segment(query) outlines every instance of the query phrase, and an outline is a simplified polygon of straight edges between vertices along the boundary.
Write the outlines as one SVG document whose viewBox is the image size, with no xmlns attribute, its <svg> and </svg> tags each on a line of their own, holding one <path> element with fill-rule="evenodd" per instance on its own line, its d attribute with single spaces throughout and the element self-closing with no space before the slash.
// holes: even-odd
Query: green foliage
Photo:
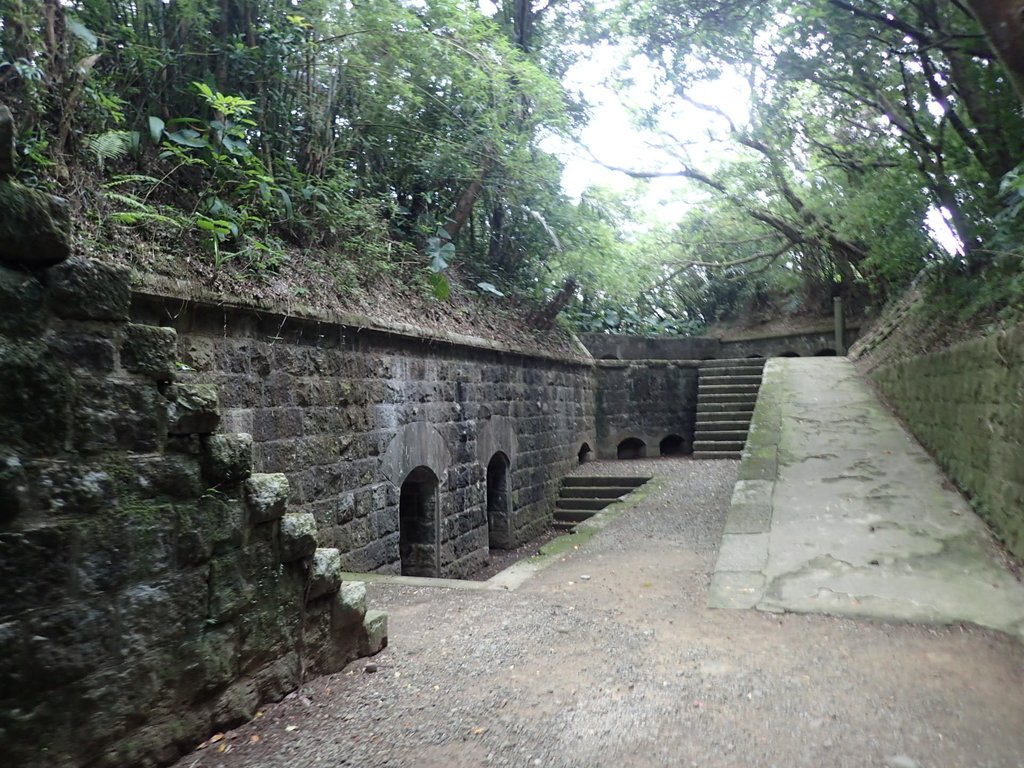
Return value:
<svg viewBox="0 0 1024 768">
<path fill-rule="evenodd" d="M 225 5 L 191 2 L 83 0 L 68 4 L 23 0 L 3 8 L 3 97 L 16 114 L 20 128 L 20 150 L 37 171 L 64 183 L 82 161 L 106 174 L 124 176 L 125 166 L 161 182 L 151 190 L 118 184 L 113 223 L 156 221 L 155 204 L 175 206 L 218 264 L 233 258 L 261 269 L 282 266 L 281 247 L 355 249 L 350 258 L 370 260 L 369 272 L 407 263 L 408 247 L 422 248 L 435 275 L 457 258 L 486 275 L 528 275 L 540 237 L 530 216 L 495 216 L 496 209 L 517 210 L 522 204 L 566 205 L 558 190 L 561 167 L 536 148 L 540 135 L 564 130 L 569 124 L 563 91 L 540 63 L 566 60 L 553 53 L 531 55 L 516 30 L 501 14 L 489 20 L 473 4 L 452 0 L 414 6 L 391 0 L 371 0 L 360 4 L 284 3 L 280 0 L 253 0 Z M 478 205 L 469 205 L 466 235 L 438 244 L 426 238 L 451 217 L 473 179 L 484 182 Z M 539 12 L 531 11 L 538 36 L 546 30 Z M 47 25 L 43 5 L 57 20 Z"/>
</svg>

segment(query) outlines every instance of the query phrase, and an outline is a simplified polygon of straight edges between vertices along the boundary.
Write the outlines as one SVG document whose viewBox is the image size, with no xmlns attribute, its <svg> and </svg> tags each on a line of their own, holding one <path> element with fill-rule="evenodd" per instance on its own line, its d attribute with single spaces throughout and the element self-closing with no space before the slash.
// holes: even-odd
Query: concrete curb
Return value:
<svg viewBox="0 0 1024 768">
<path fill-rule="evenodd" d="M 725 525 L 723 537 L 708 596 L 709 608 L 747 609 L 756 607 L 764 597 L 765 587 L 764 567 L 767 562 L 772 514 L 772 499 L 778 471 L 778 455 L 781 438 L 781 411 L 779 406 L 784 390 L 784 374 L 775 360 L 769 360 L 764 367 L 762 380 Z"/>
</svg>

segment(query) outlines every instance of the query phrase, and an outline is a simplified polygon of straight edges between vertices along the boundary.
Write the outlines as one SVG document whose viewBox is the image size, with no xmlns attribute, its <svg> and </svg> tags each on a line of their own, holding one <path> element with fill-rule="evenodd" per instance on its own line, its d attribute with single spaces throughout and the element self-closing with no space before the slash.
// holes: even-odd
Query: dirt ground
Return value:
<svg viewBox="0 0 1024 768">
<path fill-rule="evenodd" d="M 878 624 L 826 617 L 707 609 L 706 594 L 738 463 L 661 460 L 584 465 L 583 472 L 654 474 L 658 479 L 646 497 L 576 551 L 572 550 L 512 593 L 376 584 L 370 587 L 370 605 L 390 612 L 390 646 L 374 659 L 357 661 L 336 675 L 314 680 L 279 704 L 267 706 L 255 720 L 178 762 L 178 768 L 257 766 L 413 766 L 417 768 L 486 766 L 609 767 L 745 766 L 1024 767 L 1024 645 L 998 633 L 973 628 Z"/>
</svg>

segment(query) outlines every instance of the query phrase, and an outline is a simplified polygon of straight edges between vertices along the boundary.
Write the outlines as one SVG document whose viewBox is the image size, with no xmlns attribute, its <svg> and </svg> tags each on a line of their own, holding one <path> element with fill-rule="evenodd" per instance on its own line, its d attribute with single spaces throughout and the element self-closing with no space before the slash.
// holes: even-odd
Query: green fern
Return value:
<svg viewBox="0 0 1024 768">
<path fill-rule="evenodd" d="M 112 191 L 108 184 L 104 194 L 106 199 L 127 209 L 113 212 L 107 216 L 108 221 L 127 226 L 135 226 L 148 223 L 162 224 L 181 227 L 187 223 L 185 218 L 178 216 L 171 216 L 160 212 L 157 208 L 130 194 Z"/>
<path fill-rule="evenodd" d="M 101 169 L 106 163 L 124 158 L 131 150 L 137 139 L 132 132 L 115 130 L 88 137 L 85 143 L 86 147 L 95 157 Z"/>
</svg>

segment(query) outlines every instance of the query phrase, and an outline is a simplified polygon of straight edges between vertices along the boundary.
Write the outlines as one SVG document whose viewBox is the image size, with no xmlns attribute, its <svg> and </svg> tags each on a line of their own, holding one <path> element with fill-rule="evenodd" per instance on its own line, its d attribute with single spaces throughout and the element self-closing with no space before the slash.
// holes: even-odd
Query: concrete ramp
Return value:
<svg viewBox="0 0 1024 768">
<path fill-rule="evenodd" d="M 983 522 L 946 480 L 935 463 L 880 402 L 846 358 L 778 358 L 767 364 L 712 584 L 710 603 L 713 607 L 828 614 L 933 623 L 969 622 L 1024 637 L 1024 586 L 1009 571 Z"/>
</svg>

